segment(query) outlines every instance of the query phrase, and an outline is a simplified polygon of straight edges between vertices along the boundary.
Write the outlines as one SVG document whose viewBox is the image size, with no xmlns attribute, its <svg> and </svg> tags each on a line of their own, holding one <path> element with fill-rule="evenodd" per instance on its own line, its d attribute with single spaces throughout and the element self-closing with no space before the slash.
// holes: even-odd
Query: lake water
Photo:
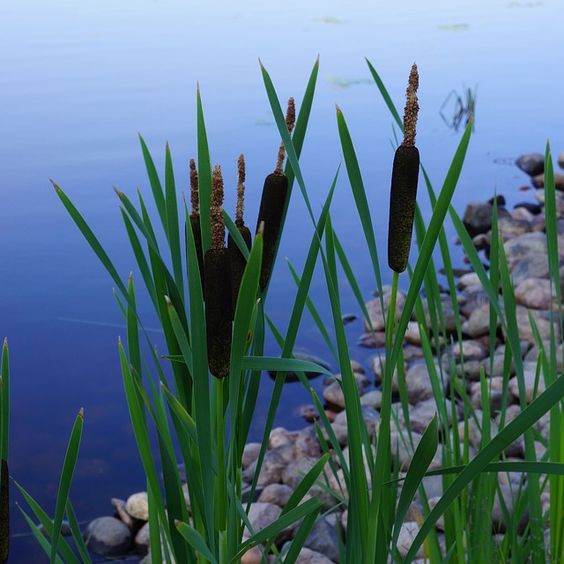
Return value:
<svg viewBox="0 0 564 564">
<path fill-rule="evenodd" d="M 132 195 L 137 187 L 148 188 L 136 133 L 141 131 L 161 165 L 166 140 L 171 143 L 178 185 L 186 188 L 188 158 L 195 155 L 195 87 L 200 82 L 213 161 L 221 163 L 226 177 L 226 208 L 232 211 L 237 155 L 243 150 L 247 159 L 247 222 L 253 226 L 264 176 L 273 169 L 278 140 L 258 67 L 259 56 L 270 72 L 282 100 L 293 94 L 299 103 L 315 57 L 321 56 L 318 87 L 302 159 L 304 173 L 314 207 L 319 210 L 341 158 L 334 109 L 337 102 L 347 117 L 363 172 L 384 264 L 393 122 L 372 81 L 363 57 L 368 57 L 381 75 L 397 105 L 402 106 L 408 71 L 415 60 L 421 75 L 418 147 L 434 182 L 440 184 L 460 136 L 445 125 L 438 112 L 450 91 L 478 86 L 476 130 L 454 202 L 460 211 L 469 200 L 490 198 L 496 190 L 513 202 L 533 197 L 517 189 L 528 180 L 510 163 L 520 152 L 541 151 L 550 137 L 555 153 L 564 149 L 562 118 L 562 57 L 557 43 L 564 11 L 559 0 L 446 0 L 383 2 L 291 1 L 275 3 L 260 1 L 192 3 L 175 0 L 97 0 L 44 2 L 23 0 L 1 8 L 0 93 L 1 132 L 0 141 L 0 333 L 9 337 L 13 380 L 11 474 L 52 511 L 60 467 L 74 415 L 82 405 L 86 415 L 83 442 L 72 497 L 81 521 L 111 512 L 109 500 L 144 488 L 144 480 L 128 420 L 117 356 L 117 338 L 125 332 L 109 279 L 60 204 L 47 180 L 52 177 L 65 189 L 99 235 L 124 277 L 134 266 L 112 185 Z M 342 174 L 334 200 L 334 221 L 366 297 L 375 287 L 346 177 Z M 311 233 L 311 226 L 296 188 L 281 253 L 300 268 Z M 282 259 L 271 287 L 269 312 L 284 330 L 294 286 Z M 43 558 L 14 506 L 12 562 L 40 562 Z M 292 428 L 302 425 L 294 410 L 307 399 L 298 384 L 287 386 L 278 422 Z M 309 317 L 298 340 L 301 348 L 322 356 L 328 355 Z M 312 289 L 324 318 L 329 320 L 320 276 Z M 140 304 L 148 326 L 157 327 L 146 299 Z M 366 363 L 373 351 L 353 347 L 353 357 Z M 343 281 L 344 310 L 357 311 Z M 347 328 L 353 344 L 362 330 L 358 321 Z M 259 409 L 254 437 L 260 430 L 266 407 Z M 272 383 L 266 378 L 262 403 L 266 406 Z"/>
</svg>

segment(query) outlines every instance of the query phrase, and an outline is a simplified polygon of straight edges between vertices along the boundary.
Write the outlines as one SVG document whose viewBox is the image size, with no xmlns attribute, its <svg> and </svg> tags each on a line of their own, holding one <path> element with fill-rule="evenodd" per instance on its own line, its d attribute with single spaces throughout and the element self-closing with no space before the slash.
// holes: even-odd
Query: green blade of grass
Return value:
<svg viewBox="0 0 564 564">
<path fill-rule="evenodd" d="M 19 509 L 31 530 L 36 540 L 48 557 L 51 553 L 51 544 L 41 531 L 33 521 L 29 515 L 18 505 Z M 64 564 L 63 560 L 56 554 L 55 564 Z"/>
<path fill-rule="evenodd" d="M 290 358 L 271 357 L 263 356 L 244 356 L 242 362 L 243 369 L 277 372 L 313 372 L 328 375 L 332 374 L 330 370 L 314 362 Z"/>
<path fill-rule="evenodd" d="M 211 162 L 206 129 L 203 108 L 199 85 L 197 88 L 197 139 L 198 161 L 198 185 L 200 216 L 200 223 L 203 253 L 205 254 L 210 247 L 211 241 L 210 207 L 212 186 L 211 167 Z"/>
<path fill-rule="evenodd" d="M 106 269 L 114 282 L 122 294 L 127 297 L 127 290 L 116 269 L 109 257 L 96 237 L 80 213 L 61 188 L 55 182 L 51 181 L 54 188 L 58 196 L 71 217 L 84 237 Z"/>
<path fill-rule="evenodd" d="M 4 338 L 1 355 L 0 368 L 0 460 L 8 461 L 9 432 L 10 412 L 10 378 L 9 355 L 8 343 L 6 338 Z"/>
<path fill-rule="evenodd" d="M 147 173 L 149 180 L 153 196 L 163 227 L 166 232 L 167 226 L 166 207 L 165 200 L 160 180 L 151 154 L 142 136 L 139 135 L 140 142 Z"/>
<path fill-rule="evenodd" d="M 184 285 L 183 280 L 182 257 L 180 238 L 180 233 L 178 215 L 178 209 L 175 180 L 171 154 L 169 145 L 167 142 L 165 154 L 165 183 L 167 214 L 167 234 L 170 250 L 173 267 L 174 277 L 180 295 L 183 296 Z"/>
<path fill-rule="evenodd" d="M 384 84 L 379 75 L 371 63 L 368 59 L 366 59 L 369 69 L 382 97 L 383 98 L 399 129 L 403 132 L 403 122 Z"/>
<path fill-rule="evenodd" d="M 368 247 L 374 273 L 380 295 L 381 295 L 382 283 L 378 254 L 373 225 L 369 207 L 357 157 L 347 124 L 343 114 L 338 106 L 336 110 L 339 134 L 344 158 L 350 184 L 367 245 Z"/>
<path fill-rule="evenodd" d="M 53 531 L 51 547 L 50 560 L 52 564 L 55 562 L 61 533 L 61 528 L 72 480 L 78 457 L 82 433 L 83 423 L 84 417 L 82 408 L 76 417 L 67 446 L 57 493 L 53 523 Z"/>
<path fill-rule="evenodd" d="M 216 559 L 208 547 L 204 539 L 197 530 L 187 523 L 181 522 L 177 522 L 176 526 L 178 531 L 184 538 L 194 549 L 198 553 L 204 557 L 213 564 L 218 564 Z"/>
<path fill-rule="evenodd" d="M 461 471 L 427 517 L 408 552 L 404 562 L 408 564 L 414 559 L 417 552 L 431 529 L 450 504 L 468 484 L 481 472 L 486 468 L 490 460 L 500 453 L 517 438 L 527 430 L 548 411 L 564 397 L 564 378 L 559 378 L 530 404 L 512 421 L 497 434 Z"/>
<path fill-rule="evenodd" d="M 409 467 L 397 506 L 394 523 L 391 550 L 395 551 L 401 527 L 406 516 L 410 505 L 425 474 L 435 455 L 438 445 L 438 420 L 436 414 L 425 431 L 416 449 Z"/>
<path fill-rule="evenodd" d="M 84 541 L 76 515 L 70 499 L 68 499 L 66 506 L 66 513 L 71 531 L 72 537 L 81 559 L 82 564 L 91 564 L 92 560 L 91 559 Z"/>
</svg>

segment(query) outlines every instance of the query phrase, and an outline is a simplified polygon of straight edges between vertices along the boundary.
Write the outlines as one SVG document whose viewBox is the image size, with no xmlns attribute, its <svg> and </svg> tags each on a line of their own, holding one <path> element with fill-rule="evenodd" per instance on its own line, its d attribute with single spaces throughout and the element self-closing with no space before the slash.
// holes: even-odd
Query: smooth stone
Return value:
<svg viewBox="0 0 564 564">
<path fill-rule="evenodd" d="M 380 409 L 382 397 L 382 394 L 380 390 L 373 390 L 366 393 L 360 397 L 361 406 L 368 407 L 372 408 L 372 409 L 376 410 Z"/>
<path fill-rule="evenodd" d="M 492 510 L 492 526 L 495 533 L 504 533 L 506 529 L 506 521 L 499 497 L 499 493 L 496 493 Z M 507 486 L 501 485 L 500 488 L 509 515 L 512 515 L 514 507 L 515 497 L 517 490 L 514 486 Z M 526 526 L 528 521 L 528 512 L 526 509 L 524 514 L 521 518 L 518 525 L 518 531 L 522 532 Z"/>
<path fill-rule="evenodd" d="M 269 503 L 277 505 L 282 508 L 287 504 L 289 499 L 293 492 L 292 488 L 285 484 L 271 484 L 265 487 L 258 498 L 258 502 Z"/>
<path fill-rule="evenodd" d="M 524 280 L 515 287 L 515 298 L 518 304 L 531 308 L 547 310 L 556 303 L 556 297 L 554 292 L 551 292 L 551 284 L 550 280 L 542 278 L 536 278 L 532 277 Z"/>
<path fill-rule="evenodd" d="M 399 534 L 397 544 L 397 549 L 401 557 L 405 558 L 420 529 L 419 525 L 415 522 L 411 521 L 407 521 L 402 524 Z M 415 554 L 416 558 L 424 558 L 424 548 L 422 545 Z"/>
<path fill-rule="evenodd" d="M 534 220 L 535 215 L 525 207 L 521 206 L 515 206 L 511 212 L 511 219 L 519 221 L 524 221 L 530 224 L 532 224 Z M 533 204 L 538 207 L 540 213 L 540 206 L 537 204 Z"/>
<path fill-rule="evenodd" d="M 532 231 L 532 224 L 529 220 L 517 219 L 511 216 L 510 216 L 508 217 L 501 217 L 498 222 L 498 229 L 503 241 L 507 241 L 508 240 Z"/>
<path fill-rule="evenodd" d="M 320 445 L 315 430 L 312 426 L 308 426 L 297 432 L 295 443 L 295 453 L 297 458 L 305 456 L 315 458 L 319 458 L 322 454 Z"/>
<path fill-rule="evenodd" d="M 305 547 L 303 547 L 300 551 L 298 556 L 296 560 L 296 564 L 333 564 L 333 561 L 328 558 L 322 554 L 318 552 Z"/>
<path fill-rule="evenodd" d="M 558 156 L 558 165 L 561 167 L 559 168 L 564 168 L 564 152 L 560 152 Z"/>
<path fill-rule="evenodd" d="M 319 419 L 319 414 L 316 408 L 313 404 L 307 404 L 299 407 L 298 412 L 298 416 L 302 418 L 306 421 L 312 423 L 318 419 Z"/>
<path fill-rule="evenodd" d="M 385 336 L 384 332 L 377 332 L 375 333 L 363 333 L 357 340 L 357 345 L 367 348 L 383 348 L 385 345 Z"/>
<path fill-rule="evenodd" d="M 385 330 L 385 323 L 380 300 L 377 294 L 376 297 L 367 302 L 366 306 L 373 330 L 377 332 Z M 398 321 L 400 317 L 405 303 L 405 295 L 400 289 L 397 293 L 396 309 L 395 316 Z M 391 298 L 391 287 L 385 286 L 383 289 L 383 301 L 386 312 L 388 310 Z M 370 325 L 364 320 L 365 331 L 369 333 L 371 329 Z"/>
<path fill-rule="evenodd" d="M 304 543 L 305 547 L 322 554 L 331 560 L 337 562 L 339 558 L 339 539 L 336 527 L 330 524 L 325 517 L 318 518 L 311 531 Z"/>
<path fill-rule="evenodd" d="M 143 521 L 147 521 L 149 517 L 149 509 L 147 492 L 139 492 L 129 496 L 126 502 L 125 508 L 128 514 L 132 517 L 139 520 Z"/>
<path fill-rule="evenodd" d="M 469 416 L 467 420 L 468 428 L 468 440 L 471 446 L 479 450 L 481 443 L 481 430 L 478 426 L 474 417 Z M 458 422 L 458 431 L 460 440 L 464 442 L 466 434 L 466 425 L 464 420 Z M 491 422 L 490 436 L 493 437 L 498 433 L 497 425 L 493 419 Z M 475 410 L 476 417 L 480 422 L 480 426 L 483 419 L 483 412 L 480 410 Z"/>
<path fill-rule="evenodd" d="M 118 517 L 129 529 L 133 529 L 135 525 L 133 518 L 129 514 L 126 509 L 126 503 L 124 500 L 116 498 L 112 498 L 111 503 L 115 510 Z"/>
<path fill-rule="evenodd" d="M 243 469 L 249 467 L 252 463 L 256 461 L 259 455 L 261 448 L 261 444 L 256 442 L 252 442 L 246 444 L 243 450 L 242 465 Z"/>
<path fill-rule="evenodd" d="M 463 334 L 473 338 L 474 338 L 489 334 L 490 307 L 489 303 L 482 305 L 473 310 L 467 320 L 463 322 L 461 327 Z"/>
<path fill-rule="evenodd" d="M 448 357 L 452 356 L 456 362 L 460 362 L 463 357 L 465 361 L 472 360 L 481 360 L 485 358 L 487 354 L 486 348 L 479 341 L 471 339 L 462 340 L 462 348 L 458 342 L 456 342 L 449 345 L 444 356 Z"/>
<path fill-rule="evenodd" d="M 286 428 L 282 427 L 276 427 L 270 431 L 268 449 L 274 449 L 282 446 L 289 445 L 294 445 L 296 437 L 295 432 L 289 432 Z"/>
<path fill-rule="evenodd" d="M 466 207 L 462 220 L 470 236 L 473 237 L 479 234 L 488 232 L 491 228 L 493 207 L 489 202 L 471 202 Z"/>
<path fill-rule="evenodd" d="M 473 272 L 462 275 L 460 278 L 457 285 L 460 290 L 466 289 L 470 287 L 480 286 L 482 285 L 478 275 L 474 272 Z"/>
<path fill-rule="evenodd" d="M 149 533 L 149 523 L 145 523 L 139 530 L 135 536 L 134 543 L 135 548 L 137 552 L 144 555 L 148 553 L 150 544 Z"/>
<path fill-rule="evenodd" d="M 276 505 L 271 503 L 255 502 L 250 505 L 248 516 L 249 521 L 255 533 L 263 529 L 277 520 L 283 510 Z M 246 526 L 243 535 L 250 537 L 251 533 Z"/>
<path fill-rule="evenodd" d="M 517 325 L 519 332 L 520 339 L 534 345 L 536 341 L 529 319 L 529 314 L 532 316 L 537 326 L 540 337 L 542 341 L 549 341 L 551 333 L 551 324 L 549 316 L 549 312 L 527 308 L 523 306 L 518 305 L 516 309 Z M 554 328 L 556 338 L 559 339 L 559 334 L 558 325 L 555 319 Z"/>
<path fill-rule="evenodd" d="M 421 433 L 412 432 L 413 448 L 410 446 L 408 434 L 402 428 L 401 433 L 397 431 L 392 431 L 390 435 L 390 444 L 392 457 L 400 470 L 406 471 L 409 467 L 412 461 L 414 452 L 422 437 Z M 429 467 L 431 469 L 441 467 L 442 446 L 440 445 Z"/>
<path fill-rule="evenodd" d="M 529 257 L 537 253 L 541 253 L 546 254 L 547 250 L 546 234 L 534 232 L 536 233 L 526 233 L 504 243 L 504 248 L 509 266 L 510 271 L 516 262 L 526 257 Z"/>
<path fill-rule="evenodd" d="M 121 521 L 113 517 L 100 517 L 89 523 L 84 534 L 86 545 L 94 553 L 104 556 L 119 556 L 124 554 L 128 551 L 131 544 L 132 537 L 131 532 L 127 526 Z"/>
<path fill-rule="evenodd" d="M 282 473 L 289 461 L 293 459 L 295 452 L 295 447 L 292 445 L 287 445 L 267 451 L 264 458 L 257 484 L 262 487 L 266 486 L 272 483 L 276 483 L 281 481 Z M 243 479 L 250 483 L 254 478 L 256 471 L 256 461 L 243 471 Z"/>
<path fill-rule="evenodd" d="M 535 396 L 536 369 L 537 364 L 533 362 L 526 362 L 523 366 L 523 376 L 525 388 L 525 399 L 527 403 L 531 403 L 536 395 L 540 395 L 545 389 L 544 379 L 541 373 L 539 380 Z M 520 396 L 518 378 L 515 376 L 509 380 L 508 391 L 518 400 Z"/>
<path fill-rule="evenodd" d="M 564 174 L 560 174 L 556 173 L 554 176 L 555 189 L 560 191 L 564 190 Z M 544 188 L 544 174 L 540 174 L 533 177 L 532 180 L 533 186 L 536 188 Z"/>
<path fill-rule="evenodd" d="M 530 153 L 528 154 L 524 154 L 518 157 L 515 162 L 516 166 L 524 172 L 530 176 L 535 176 L 544 173 L 544 156 L 539 153 Z"/>
<path fill-rule="evenodd" d="M 343 326 L 349 324 L 357 319 L 357 315 L 348 313 L 350 314 L 344 314 L 342 317 Z"/>
<path fill-rule="evenodd" d="M 533 277 L 542 278 L 548 278 L 549 272 L 548 256 L 545 252 L 544 254 L 535 254 L 526 256 L 516 261 L 512 266 L 511 275 L 514 286 L 519 284 L 525 280 Z"/>
<path fill-rule="evenodd" d="M 542 209 L 542 208 L 539 204 L 531 202 L 520 202 L 516 204 L 515 204 L 514 208 L 515 210 L 520 209 L 524 209 L 531 213 L 533 215 L 537 215 L 541 213 Z"/>
<path fill-rule="evenodd" d="M 420 361 L 412 364 L 407 370 L 405 374 L 405 381 L 408 399 L 411 404 L 416 404 L 419 402 L 433 397 L 433 392 L 426 363 Z M 397 394 L 399 393 L 399 382 L 395 373 L 392 382 L 392 391 Z M 437 371 L 440 369 L 436 366 Z"/>
</svg>

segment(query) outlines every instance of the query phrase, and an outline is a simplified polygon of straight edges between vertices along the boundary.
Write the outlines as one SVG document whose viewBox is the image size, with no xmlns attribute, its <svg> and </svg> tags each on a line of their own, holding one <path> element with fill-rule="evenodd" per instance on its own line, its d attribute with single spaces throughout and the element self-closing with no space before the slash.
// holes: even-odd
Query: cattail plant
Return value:
<svg viewBox="0 0 564 564">
<path fill-rule="evenodd" d="M 237 200 L 235 220 L 235 224 L 244 241 L 246 246 L 250 250 L 252 242 L 251 232 L 244 222 L 244 202 L 245 180 L 245 160 L 242 153 L 238 159 L 238 171 Z M 228 239 L 228 249 L 230 257 L 231 278 L 233 313 L 234 314 L 241 281 L 246 264 L 246 258 L 244 257 L 230 233 Z"/>
<path fill-rule="evenodd" d="M 265 179 L 257 224 L 257 231 L 262 221 L 264 224 L 264 246 L 260 285 L 261 290 L 264 291 L 268 283 L 271 273 L 275 256 L 276 246 L 281 226 L 288 189 L 288 179 L 283 170 L 285 155 L 284 143 L 281 143 L 278 152 L 277 164 L 274 172 L 268 175 Z M 289 98 L 286 117 L 286 126 L 291 134 L 295 123 L 295 111 L 294 98 Z"/>
<path fill-rule="evenodd" d="M 391 186 L 388 244 L 388 263 L 391 269 L 397 273 L 403 272 L 407 266 L 411 242 L 415 210 L 419 168 L 419 152 L 415 145 L 416 126 L 418 111 L 417 91 L 419 80 L 417 66 L 413 64 L 406 93 L 406 101 L 404 113 L 404 137 L 402 143 L 396 150 L 393 163 Z"/>
<path fill-rule="evenodd" d="M 190 222 L 194 238 L 196 252 L 202 283 L 204 279 L 203 274 L 204 269 L 203 248 L 202 244 L 200 220 L 199 207 L 199 198 L 198 175 L 194 158 L 190 160 L 189 166 L 190 172 L 190 185 L 191 207 Z"/>
<path fill-rule="evenodd" d="M 224 193 L 223 180 L 220 166 L 216 165 L 213 171 L 210 215 L 212 234 L 211 248 L 206 252 L 204 262 L 204 289 L 208 358 L 209 367 L 212 374 L 218 378 L 223 378 L 228 375 L 231 344 L 232 298 L 230 264 L 230 256 L 225 244 L 225 228 L 222 209 Z"/>
</svg>

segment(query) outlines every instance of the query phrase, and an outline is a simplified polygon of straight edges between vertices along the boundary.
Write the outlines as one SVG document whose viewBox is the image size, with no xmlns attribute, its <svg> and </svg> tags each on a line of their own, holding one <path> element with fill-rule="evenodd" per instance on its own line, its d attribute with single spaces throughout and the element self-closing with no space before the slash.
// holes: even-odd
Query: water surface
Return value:
<svg viewBox="0 0 564 564">
<path fill-rule="evenodd" d="M 0 182 L 0 334 L 9 336 L 13 378 L 11 474 L 52 511 L 60 466 L 73 417 L 84 405 L 86 421 L 80 464 L 71 496 L 83 521 L 110 512 L 109 497 L 124 497 L 145 485 L 129 424 L 117 357 L 117 338 L 125 332 L 110 281 L 57 200 L 47 179 L 56 179 L 82 210 L 125 277 L 134 267 L 112 186 L 133 194 L 137 187 L 148 190 L 136 133 L 141 131 L 161 165 L 165 141 L 171 143 L 178 186 L 187 187 L 187 159 L 195 154 L 195 87 L 200 82 L 213 161 L 222 164 L 226 180 L 228 210 L 233 208 L 237 156 L 242 150 L 247 158 L 247 222 L 253 225 L 264 176 L 273 169 L 278 140 L 259 72 L 258 57 L 269 70 L 283 100 L 293 94 L 300 101 L 314 58 L 321 56 L 318 89 L 301 163 L 314 207 L 318 211 L 341 159 L 335 120 L 335 102 L 343 109 L 358 151 L 381 251 L 384 259 L 393 122 L 370 78 L 364 57 L 371 59 L 400 107 L 411 63 L 417 61 L 421 76 L 418 145 L 432 179 L 439 187 L 460 135 L 446 127 L 438 112 L 449 91 L 478 86 L 476 130 L 454 203 L 461 210 L 467 201 L 504 193 L 510 202 L 533 197 L 516 189 L 527 180 L 515 167 L 505 165 L 521 152 L 542 151 L 548 137 L 556 151 L 564 149 L 561 115 L 561 57 L 557 44 L 563 12 L 558 1 L 477 0 L 378 3 L 324 1 L 269 3 L 256 1 L 191 3 L 178 0 L 69 1 L 44 2 L 25 0 L 1 8 L 0 90 L 1 94 Z M 334 221 L 366 296 L 375 288 L 347 180 L 341 175 L 334 202 Z M 288 256 L 300 268 L 312 228 L 297 189 L 280 257 Z M 295 287 L 281 259 L 271 289 L 269 310 L 276 323 L 284 330 Z M 296 384 L 286 388 L 278 423 L 298 428 L 294 408 L 307 399 Z M 29 536 L 16 537 L 10 562 L 40 562 L 42 556 Z M 309 317 L 300 336 L 300 347 L 323 356 L 328 354 Z M 324 318 L 330 321 L 321 278 L 315 278 L 313 292 Z M 266 379 L 253 437 L 259 434 L 272 384 Z M 14 507 L 13 530 L 17 536 L 28 531 Z M 157 326 L 146 298 L 140 306 L 150 328 Z M 343 279 L 343 309 L 357 311 Z M 366 363 L 372 352 L 353 347 L 353 356 Z M 347 328 L 353 343 L 361 330 L 359 322 Z"/>
</svg>

